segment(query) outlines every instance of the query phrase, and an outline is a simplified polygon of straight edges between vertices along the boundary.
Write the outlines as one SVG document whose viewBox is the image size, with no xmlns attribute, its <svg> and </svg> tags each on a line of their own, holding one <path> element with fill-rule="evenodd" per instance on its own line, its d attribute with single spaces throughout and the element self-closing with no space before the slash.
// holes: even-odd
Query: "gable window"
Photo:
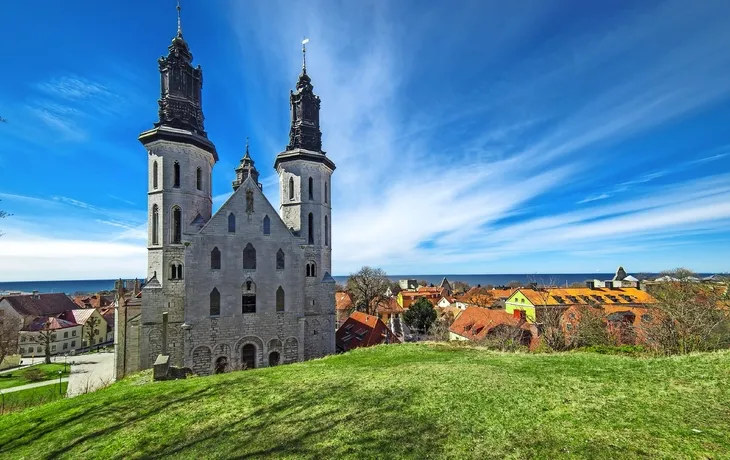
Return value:
<svg viewBox="0 0 730 460">
<path fill-rule="evenodd" d="M 183 265 L 178 263 L 172 263 L 170 266 L 170 279 L 173 280 L 179 280 L 183 279 Z"/>
<path fill-rule="evenodd" d="M 220 294 L 217 288 L 213 288 L 209 295 L 210 301 L 210 316 L 220 316 Z"/>
<path fill-rule="evenodd" d="M 276 292 L 276 310 L 277 312 L 281 312 L 285 311 L 285 294 L 283 289 L 280 285 Z"/>
<path fill-rule="evenodd" d="M 249 279 L 244 282 L 242 292 L 242 313 L 256 313 L 256 287 L 252 280 Z"/>
<path fill-rule="evenodd" d="M 279 249 L 276 255 L 276 269 L 279 270 L 284 270 L 285 268 L 285 255 L 282 249 Z"/>
<path fill-rule="evenodd" d="M 245 248 L 243 252 L 243 270 L 256 270 L 256 251 L 252 244 L 248 243 Z"/>
<path fill-rule="evenodd" d="M 175 205 L 172 212 L 173 221 L 172 230 L 172 244 L 181 244 L 182 226 L 181 224 L 182 218 L 181 208 Z"/>
<path fill-rule="evenodd" d="M 250 214 L 254 212 L 254 199 L 253 190 L 251 189 L 247 189 L 246 192 L 246 211 L 249 215 Z"/>
<path fill-rule="evenodd" d="M 180 187 L 180 166 L 178 162 L 174 162 L 173 173 L 173 187 L 177 187 L 176 188 Z"/>
<path fill-rule="evenodd" d="M 157 204 L 154 204 L 152 210 L 152 245 L 159 245 L 159 208 Z"/>
<path fill-rule="evenodd" d="M 313 188 L 313 179 L 311 176 L 308 181 L 308 196 L 309 200 L 313 200 L 314 191 Z"/>
<path fill-rule="evenodd" d="M 290 200 L 294 200 L 294 183 L 293 178 L 290 177 L 289 182 L 289 198 Z"/>
<path fill-rule="evenodd" d="M 152 171 L 153 179 L 153 189 L 158 189 L 158 162 L 155 160 L 153 163 L 153 173 Z"/>
<path fill-rule="evenodd" d="M 328 216 L 325 216 L 324 221 L 324 233 L 325 231 L 324 238 L 324 242 L 325 246 L 329 246 L 329 227 Z"/>
<path fill-rule="evenodd" d="M 202 192 L 202 171 L 200 167 L 198 167 L 196 171 L 196 186 L 197 190 L 201 190 Z"/>
<path fill-rule="evenodd" d="M 325 180 L 324 185 L 324 202 L 327 203 L 328 203 L 328 184 Z"/>
<path fill-rule="evenodd" d="M 308 219 L 308 244 L 312 245 L 313 243 L 314 245 L 314 235 L 313 214 L 309 212 Z"/>
<path fill-rule="evenodd" d="M 214 247 L 214 248 L 211 252 L 211 269 L 220 269 L 221 267 L 221 254 L 220 250 L 216 247 Z"/>
<path fill-rule="evenodd" d="M 228 232 L 231 233 L 235 233 L 236 229 L 236 220 L 235 215 L 232 213 L 228 215 Z"/>
<path fill-rule="evenodd" d="M 267 214 L 263 220 L 263 234 L 266 235 L 270 235 L 271 231 L 270 226 L 270 219 Z"/>
</svg>

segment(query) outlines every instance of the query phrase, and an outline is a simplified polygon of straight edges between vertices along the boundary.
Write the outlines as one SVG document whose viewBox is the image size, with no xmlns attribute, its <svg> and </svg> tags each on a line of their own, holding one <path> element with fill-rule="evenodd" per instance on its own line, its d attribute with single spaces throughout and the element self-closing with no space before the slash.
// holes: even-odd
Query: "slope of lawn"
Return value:
<svg viewBox="0 0 730 460">
<path fill-rule="evenodd" d="M 0 374 L 0 390 L 39 382 L 59 378 L 58 372 L 61 371 L 64 378 L 68 376 L 67 370 L 70 366 L 66 367 L 62 364 L 51 363 L 53 364 L 41 364 L 32 366 L 3 374 Z M 35 372 L 39 375 L 35 378 L 28 378 L 31 372 Z"/>
<path fill-rule="evenodd" d="M 51 402 L 65 397 L 68 385 L 67 381 L 60 384 L 56 382 L 55 384 L 47 385 L 13 392 L 2 395 L 2 399 L 0 403 L 0 415 Z"/>
<path fill-rule="evenodd" d="M 635 458 L 730 458 L 730 356 L 728 352 L 668 358 L 638 358 L 582 353 L 551 354 L 504 354 L 460 346 L 433 344 L 384 345 L 304 363 L 178 381 L 145 383 L 150 373 L 115 384 L 106 389 L 0 417 L 0 458 L 231 458 L 287 457 L 292 458 Z"/>
</svg>

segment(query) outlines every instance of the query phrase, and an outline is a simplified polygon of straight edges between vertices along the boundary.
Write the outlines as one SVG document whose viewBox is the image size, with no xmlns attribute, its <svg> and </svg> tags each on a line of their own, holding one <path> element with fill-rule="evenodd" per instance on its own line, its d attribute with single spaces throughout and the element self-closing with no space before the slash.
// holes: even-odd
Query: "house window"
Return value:
<svg viewBox="0 0 730 460">
<path fill-rule="evenodd" d="M 279 249 L 276 255 L 276 269 L 279 270 L 284 270 L 285 268 L 285 255 L 282 249 Z"/>
<path fill-rule="evenodd" d="M 172 235 L 172 244 L 181 244 L 182 226 L 181 222 L 182 218 L 181 207 L 175 206 L 172 211 L 173 218 Z"/>
<path fill-rule="evenodd" d="M 256 313 L 256 287 L 252 280 L 248 280 L 243 284 L 242 295 L 242 313 Z"/>
<path fill-rule="evenodd" d="M 328 216 L 325 216 L 324 220 L 325 226 L 324 230 L 325 234 L 325 246 L 328 246 L 329 244 L 329 225 Z"/>
<path fill-rule="evenodd" d="M 173 173 L 173 187 L 177 188 L 180 187 L 180 166 L 178 162 L 174 162 Z"/>
<path fill-rule="evenodd" d="M 294 183 L 293 178 L 290 177 L 289 182 L 289 200 L 294 200 Z"/>
<path fill-rule="evenodd" d="M 74 348 L 76 347 L 76 342 L 75 340 L 71 342 L 71 347 L 75 347 Z"/>
<path fill-rule="evenodd" d="M 72 337 L 76 337 L 77 332 L 78 331 L 74 330 L 72 332 Z"/>
<path fill-rule="evenodd" d="M 42 352 L 42 347 L 38 346 L 40 347 L 36 347 L 38 348 L 36 349 L 38 353 Z M 29 350 L 32 351 L 32 348 Z"/>
<path fill-rule="evenodd" d="M 270 235 L 271 232 L 270 227 L 270 218 L 266 215 L 263 220 L 263 234 L 266 235 Z"/>
<path fill-rule="evenodd" d="M 197 190 L 201 190 L 202 192 L 202 171 L 200 167 L 198 167 L 196 171 L 196 186 Z"/>
<path fill-rule="evenodd" d="M 276 310 L 277 312 L 281 312 L 285 311 L 285 293 L 282 287 L 280 286 L 279 286 L 276 292 Z"/>
<path fill-rule="evenodd" d="M 153 177 L 153 189 L 158 189 L 158 162 L 155 160 L 153 163 L 153 173 L 152 171 Z"/>
<path fill-rule="evenodd" d="M 310 177 L 308 180 L 308 198 L 309 200 L 313 200 L 314 191 L 313 188 L 313 178 Z"/>
<path fill-rule="evenodd" d="M 236 220 L 235 215 L 232 213 L 228 215 L 228 232 L 231 233 L 235 233 L 236 229 Z"/>
<path fill-rule="evenodd" d="M 159 245 L 159 208 L 157 204 L 154 204 L 152 210 L 152 245 Z"/>
<path fill-rule="evenodd" d="M 221 253 L 217 247 L 214 247 L 212 251 L 211 252 L 211 269 L 220 269 L 221 267 Z"/>
<path fill-rule="evenodd" d="M 173 280 L 182 280 L 183 278 L 183 266 L 182 264 L 172 263 L 170 266 L 170 279 Z"/>
<path fill-rule="evenodd" d="M 243 270 L 256 270 L 256 251 L 252 244 L 248 243 L 243 252 Z"/>
<path fill-rule="evenodd" d="M 214 288 L 209 295 L 210 299 L 210 316 L 220 316 L 220 294 L 216 287 Z"/>
<path fill-rule="evenodd" d="M 308 219 L 308 244 L 312 245 L 314 242 L 313 214 L 309 212 Z"/>
<path fill-rule="evenodd" d="M 51 352 L 55 352 L 56 350 L 56 345 L 52 345 L 51 348 Z"/>
<path fill-rule="evenodd" d="M 69 336 L 69 335 L 68 331 L 65 331 L 64 334 L 64 339 L 68 338 Z"/>
<path fill-rule="evenodd" d="M 65 342 L 63 344 L 63 350 L 66 350 L 68 348 L 68 344 L 69 343 Z"/>
</svg>

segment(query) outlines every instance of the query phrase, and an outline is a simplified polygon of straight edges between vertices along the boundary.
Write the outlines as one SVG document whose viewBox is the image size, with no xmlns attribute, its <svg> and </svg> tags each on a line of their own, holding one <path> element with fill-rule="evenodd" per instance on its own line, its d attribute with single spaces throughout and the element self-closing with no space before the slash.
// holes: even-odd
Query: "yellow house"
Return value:
<svg viewBox="0 0 730 460">
<path fill-rule="evenodd" d="M 511 315 L 515 315 L 515 310 L 524 311 L 525 319 L 531 322 L 534 322 L 536 318 L 535 309 L 535 305 L 528 297 L 522 290 L 518 289 L 505 301 L 505 311 Z M 539 305 L 541 302 L 537 301 Z"/>
</svg>

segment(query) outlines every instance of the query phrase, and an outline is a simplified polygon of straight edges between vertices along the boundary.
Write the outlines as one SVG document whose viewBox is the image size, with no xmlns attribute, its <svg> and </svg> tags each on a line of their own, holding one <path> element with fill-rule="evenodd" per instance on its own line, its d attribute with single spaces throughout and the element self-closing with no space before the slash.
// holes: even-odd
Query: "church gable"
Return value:
<svg viewBox="0 0 730 460">
<path fill-rule="evenodd" d="M 249 177 L 241 184 L 201 230 L 198 234 L 205 235 L 215 235 L 256 232 L 260 234 L 275 234 L 280 236 L 287 235 L 293 239 L 295 238 L 288 229 L 274 208 L 253 179 Z"/>
</svg>

